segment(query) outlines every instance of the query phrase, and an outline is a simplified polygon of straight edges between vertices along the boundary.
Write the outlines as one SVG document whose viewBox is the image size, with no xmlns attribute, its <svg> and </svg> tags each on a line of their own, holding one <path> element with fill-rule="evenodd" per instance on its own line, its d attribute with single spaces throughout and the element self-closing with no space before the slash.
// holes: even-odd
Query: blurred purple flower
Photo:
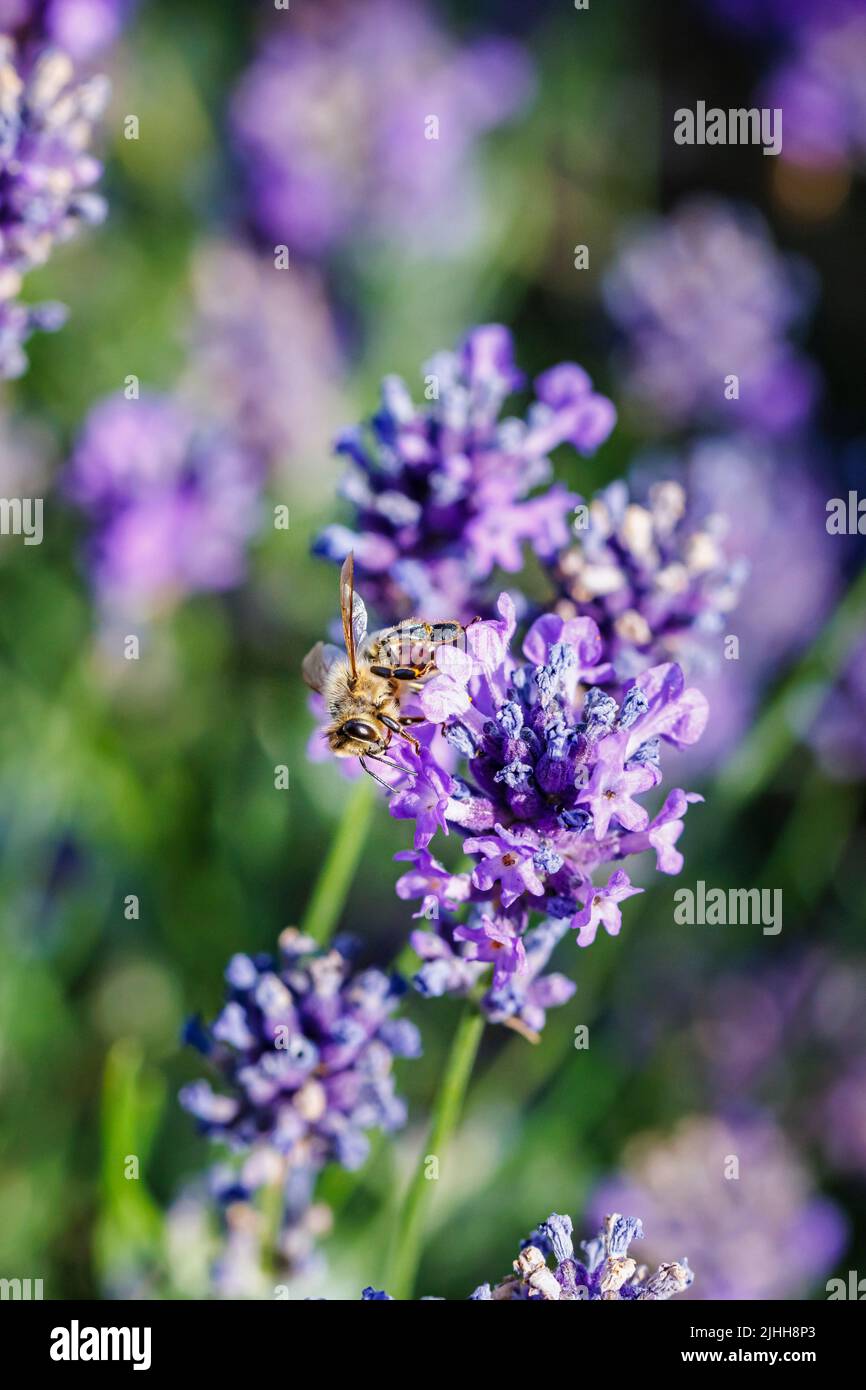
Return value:
<svg viewBox="0 0 866 1390">
<path fill-rule="evenodd" d="M 369 439 L 361 429 L 346 431 L 336 446 L 352 463 L 342 489 L 355 511 L 354 527 L 330 526 L 317 538 L 315 551 L 337 562 L 353 549 L 358 585 L 384 622 L 416 614 L 469 620 L 489 604 L 484 591 L 494 566 L 516 573 L 522 566 L 525 545 L 549 560 L 569 538 L 568 519 L 578 497 L 553 482 L 549 451 L 564 442 L 585 456 L 594 453 L 613 428 L 616 413 L 610 401 L 594 392 L 590 380 L 577 364 L 563 363 L 535 380 L 537 399 L 525 419 L 498 419 L 504 401 L 524 380 L 514 364 L 512 335 L 501 325 L 487 325 L 471 332 L 455 353 L 441 353 L 425 366 L 427 406 L 416 408 L 403 381 L 393 376 L 383 382 L 381 409 L 370 422 Z"/>
<path fill-rule="evenodd" d="M 62 325 L 66 312 L 57 304 L 21 305 L 17 300 L 25 273 L 47 262 L 55 246 L 72 238 L 82 225 L 99 223 L 105 215 L 105 201 L 90 190 L 102 173 L 102 165 L 88 152 L 93 126 L 103 112 L 108 93 L 107 80 L 98 76 L 79 84 L 69 58 L 59 51 L 44 50 L 32 61 L 21 56 L 12 40 L 0 35 L 0 229 L 0 376 L 19 377 L 28 366 L 22 345 L 34 330 L 54 331 Z"/>
<path fill-rule="evenodd" d="M 856 1174 L 862 1178 L 866 1171 L 866 1049 L 858 1057 L 850 1060 L 820 1099 L 817 1117 L 822 1133 L 826 1157 L 837 1171 Z"/>
<path fill-rule="evenodd" d="M 642 1210 L 653 1237 L 646 1244 L 650 1263 L 673 1240 L 700 1269 L 700 1284 L 693 1296 L 712 1301 L 735 1299 L 745 1301 L 802 1298 L 826 1277 L 846 1244 L 846 1221 L 834 1203 L 814 1193 L 809 1174 L 783 1135 L 770 1121 L 759 1118 L 729 1122 L 718 1117 L 691 1116 L 682 1120 L 669 1138 L 653 1134 L 642 1135 L 628 1146 L 623 1174 L 602 1184 L 591 1205 L 597 1215 L 615 1206 Z"/>
<path fill-rule="evenodd" d="M 234 431 L 242 441 L 263 454 L 276 472 L 291 482 L 295 497 L 301 488 L 322 491 L 332 482 L 322 464 L 338 419 L 339 385 L 346 371 L 332 318 L 320 283 L 312 272 L 276 270 L 272 258 L 263 258 L 238 243 L 208 243 L 198 249 L 193 265 L 194 314 L 190 335 L 192 354 L 189 385 L 203 411 Z"/>
<path fill-rule="evenodd" d="M 648 221 L 629 235 L 606 279 L 608 309 L 624 334 L 626 386 L 636 402 L 654 421 L 673 428 L 721 424 L 730 428 L 753 427 L 773 436 L 805 422 L 819 392 L 816 369 L 787 339 L 804 314 L 809 299 L 805 268 L 776 252 L 765 223 L 754 210 L 710 198 L 688 200 L 666 218 Z M 725 399 L 726 379 L 732 374 L 739 378 L 739 399 Z"/>
<path fill-rule="evenodd" d="M 0 31 L 13 35 L 24 44 L 42 44 L 48 42 L 63 50 L 76 62 L 88 61 L 116 41 L 135 8 L 137 0 L 0 0 Z"/>
<path fill-rule="evenodd" d="M 714 525 L 735 572 L 743 575 L 739 604 L 726 616 L 725 629 L 699 651 L 692 646 L 691 658 L 682 652 L 685 668 L 699 678 L 714 714 L 705 740 L 685 758 L 687 768 L 715 766 L 728 755 L 751 724 L 763 689 L 777 677 L 780 667 L 807 647 L 827 616 L 841 585 L 841 551 L 826 529 L 826 484 L 819 483 L 804 449 L 762 444 L 745 436 L 699 440 L 686 455 L 682 476 L 696 513 L 715 517 Z M 737 638 L 736 659 L 710 660 L 727 633 Z"/>
<path fill-rule="evenodd" d="M 861 963 L 817 949 L 797 953 L 773 968 L 749 968 L 692 981 L 689 992 L 693 1001 L 690 1040 L 712 1091 L 722 1103 L 772 1100 L 776 1110 L 783 1108 L 790 1127 L 809 1140 L 836 1171 L 866 1174 L 866 1023 L 862 1007 L 866 978 Z"/>
<path fill-rule="evenodd" d="M 25 304 L 15 299 L 0 300 L 0 379 L 17 379 L 27 371 L 28 360 L 23 347 L 34 332 L 57 332 L 67 321 L 67 311 L 64 305 L 56 302 L 44 302 L 37 305 Z"/>
<path fill-rule="evenodd" d="M 374 0 L 306 16 L 281 32 L 275 26 L 266 34 L 260 53 L 241 80 L 232 107 L 232 127 L 249 186 L 252 215 L 263 237 L 311 257 L 371 241 L 442 254 L 473 236 L 479 219 L 479 188 L 473 153 L 477 139 L 526 105 L 532 86 L 531 66 L 521 47 L 509 40 L 489 38 L 454 46 L 432 12 L 417 0 Z"/>
<path fill-rule="evenodd" d="M 783 52 L 755 99 L 761 105 L 784 110 L 782 158 L 814 166 L 862 165 L 866 152 L 866 104 L 863 75 L 866 58 L 866 14 L 862 0 L 701 0 L 726 25 L 756 37 L 773 39 Z"/>
<path fill-rule="evenodd" d="M 95 406 L 86 420 L 68 465 L 65 482 L 67 493 L 92 522 L 91 549 L 92 576 L 106 610 L 149 615 L 192 592 L 229 589 L 243 578 L 247 545 L 258 526 L 262 460 L 225 434 L 202 427 L 181 403 L 168 396 L 146 395 L 137 400 L 113 395 Z"/>
<path fill-rule="evenodd" d="M 866 13 L 862 4 L 837 5 L 833 9 L 818 8 L 797 31 L 791 54 L 773 71 L 758 96 L 761 102 L 784 110 L 784 137 L 781 157 L 806 165 L 825 166 L 852 165 L 862 169 L 866 156 Z"/>
<path fill-rule="evenodd" d="M 304 1282 L 304 1286 L 325 1268 L 319 1243 L 332 1229 L 332 1214 L 327 1205 L 315 1199 L 316 1172 L 301 1165 L 295 1166 L 273 1148 L 263 1145 L 253 1150 L 240 1164 L 220 1163 L 205 1178 L 187 1186 L 166 1212 L 166 1256 L 171 1296 L 202 1299 L 265 1299 L 273 1297 L 274 1283 Z M 258 1194 L 279 1190 L 281 1220 L 275 1232 Z"/>
<path fill-rule="evenodd" d="M 289 1158 L 292 1164 L 316 1171 L 332 1160 L 351 1170 L 366 1162 L 370 1129 L 394 1130 L 405 1124 L 406 1107 L 396 1094 L 392 1066 L 394 1057 L 416 1057 L 421 1053 L 418 1032 L 408 1020 L 392 1018 L 402 991 L 397 981 L 374 969 L 351 975 L 349 959 L 341 945 L 324 952 L 291 928 L 280 937 L 281 960 L 235 955 L 226 972 L 229 993 L 223 1010 L 207 1031 L 193 1021 L 187 1038 L 206 1054 L 228 1087 L 228 1093 L 215 1093 L 206 1081 L 195 1082 L 181 1091 L 181 1104 L 198 1119 L 204 1132 L 243 1151 L 261 1143 Z"/>
</svg>

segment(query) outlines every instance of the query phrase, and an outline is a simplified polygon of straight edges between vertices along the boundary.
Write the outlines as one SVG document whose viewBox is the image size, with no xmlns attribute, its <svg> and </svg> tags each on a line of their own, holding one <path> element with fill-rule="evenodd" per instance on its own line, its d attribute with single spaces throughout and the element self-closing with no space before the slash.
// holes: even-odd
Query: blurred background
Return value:
<svg viewBox="0 0 866 1390">
<path fill-rule="evenodd" d="M 575 998 L 552 1015 L 540 1046 L 488 1027 L 452 1162 L 432 1201 L 420 1289 L 452 1298 L 508 1271 L 519 1240 L 552 1210 L 572 1213 L 586 1236 L 611 1204 L 644 1217 L 647 1259 L 690 1257 L 697 1298 L 824 1298 L 827 1278 L 866 1267 L 866 983 L 863 706 L 866 689 L 862 536 L 827 534 L 826 502 L 862 485 L 866 424 L 862 378 L 862 248 L 866 240 L 866 5 L 714 0 L 592 5 L 299 0 L 286 12 L 248 1 L 145 0 L 123 10 L 123 31 L 84 65 L 110 74 L 113 93 L 103 136 L 108 217 L 27 279 L 26 298 L 67 303 L 67 327 L 29 341 L 30 369 L 0 395 L 0 492 L 45 498 L 43 545 L 0 537 L 0 1116 L 0 1272 L 44 1279 L 46 1297 L 213 1297 L 196 1184 L 215 1157 L 175 1098 L 203 1064 L 179 1039 L 186 1016 L 219 1008 L 225 962 L 234 951 L 271 951 L 282 927 L 300 920 L 348 794 L 340 771 L 306 755 L 312 727 L 299 663 L 336 615 L 336 569 L 309 553 L 321 526 L 350 519 L 330 443 L 337 430 L 374 411 L 380 377 L 397 371 L 420 398 L 423 362 L 481 321 L 508 323 L 529 376 L 565 358 L 581 362 L 620 411 L 617 429 L 592 461 L 556 456 L 560 476 L 585 495 L 615 478 L 683 477 L 728 519 L 728 543 L 748 568 L 744 600 L 730 621 L 742 658 L 702 680 L 714 706 L 712 736 L 669 774 L 707 797 L 685 827 L 683 878 L 652 882 L 616 940 L 560 945 L 555 965 L 578 981 Z M 407 1010 L 423 1032 L 424 1057 L 397 1065 L 410 1123 L 356 1174 L 327 1170 L 318 1195 L 333 1213 L 317 1262 L 294 1293 L 350 1297 L 380 1278 L 394 1198 L 416 1157 L 459 1005 L 411 996 Z M 409 829 L 377 805 L 339 928 L 360 935 L 364 960 L 385 966 L 405 945 L 412 910 L 393 893 Z M 173 459 L 201 426 L 214 483 L 198 513 L 180 510 L 174 474 L 130 535 L 117 530 L 95 478 L 131 451 Z M 673 892 L 694 882 L 782 889 L 784 930 L 675 925 Z M 783 106 L 784 148 L 676 146 L 673 112 L 701 100 L 718 107 Z M 713 384 L 744 353 L 761 363 L 767 380 L 728 410 Z M 438 111 L 445 134 L 425 163 L 401 135 L 421 108 Z M 134 377 L 150 413 L 132 441 L 111 411 Z M 740 1154 L 744 1176 L 722 1189 L 706 1181 L 706 1154 Z M 140 1156 L 141 1180 L 125 1181 L 117 1154 Z M 216 541 L 199 566 L 187 559 L 197 535 Z M 291 268 L 274 284 L 274 248 L 283 244 Z M 590 1048 L 574 1050 L 575 1025 L 590 1027 Z M 140 659 L 125 656 L 127 634 L 139 636 Z"/>
</svg>

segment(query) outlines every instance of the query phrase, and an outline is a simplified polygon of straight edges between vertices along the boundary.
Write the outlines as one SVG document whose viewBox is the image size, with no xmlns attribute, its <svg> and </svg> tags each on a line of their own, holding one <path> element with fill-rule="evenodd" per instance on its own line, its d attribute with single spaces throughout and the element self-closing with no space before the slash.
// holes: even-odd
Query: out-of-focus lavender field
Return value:
<svg viewBox="0 0 866 1390">
<path fill-rule="evenodd" d="M 693 1299 L 826 1299 L 828 1279 L 866 1268 L 866 856 L 864 850 L 866 594 L 857 502 L 864 483 L 862 246 L 866 243 L 866 3 L 699 0 L 577 8 L 568 0 L 294 0 L 288 9 L 258 0 L 0 0 L 0 1278 L 41 1278 L 50 1298 L 356 1298 L 365 1286 L 420 1293 L 460 1299 L 508 1274 L 522 1240 L 553 1212 L 570 1213 L 582 1238 L 614 1210 L 643 1219 L 642 1262 L 690 1261 Z M 329 756 L 300 664 L 318 639 L 340 641 L 338 573 L 350 549 L 372 629 L 408 616 L 517 626 L 518 636 L 485 667 L 483 699 L 455 655 L 421 703 L 444 748 L 396 798 Z M 402 1225 L 453 1044 L 468 1026 L 465 998 L 478 1002 L 478 1057 L 439 1175 L 422 1193 L 424 1239 L 413 1246 Z M 783 144 L 677 144 L 674 113 L 696 107 L 781 109 Z M 716 890 L 758 892 L 762 920 L 690 922 L 682 904 Z M 291 1043 L 280 1075 L 243 1067 L 271 1024 L 285 1024 Z M 564 793 L 553 764 L 579 745 L 582 772 Z M 296 927 L 347 952 L 307 958 Z M 497 895 L 494 926 L 465 913 L 484 893 Z M 591 690 L 579 717 L 559 717 L 576 690 Z M 282 940 L 282 979 L 263 963 Z M 384 980 L 396 961 L 406 992 Z"/>
</svg>

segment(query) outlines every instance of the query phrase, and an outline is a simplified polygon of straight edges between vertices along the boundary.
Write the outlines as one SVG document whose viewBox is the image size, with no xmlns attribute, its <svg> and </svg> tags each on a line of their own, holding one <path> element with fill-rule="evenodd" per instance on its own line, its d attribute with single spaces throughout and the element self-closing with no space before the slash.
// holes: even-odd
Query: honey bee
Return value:
<svg viewBox="0 0 866 1390">
<path fill-rule="evenodd" d="M 456 621 L 429 623 L 413 618 L 368 635 L 366 606 L 354 587 L 354 563 L 351 551 L 343 564 L 340 577 L 340 599 L 345 655 L 335 645 L 319 641 L 303 659 L 302 674 L 308 686 L 324 697 L 332 722 L 324 730 L 330 750 L 338 757 L 358 757 L 364 770 L 388 790 L 394 790 L 366 763 L 365 758 L 394 767 L 400 766 L 385 755 L 394 735 L 409 742 L 418 753 L 420 745 L 407 728 L 425 722 L 423 717 L 400 713 L 403 691 L 417 691 L 435 670 L 435 650 L 442 645 L 457 645 L 465 639 L 465 627 Z"/>
</svg>

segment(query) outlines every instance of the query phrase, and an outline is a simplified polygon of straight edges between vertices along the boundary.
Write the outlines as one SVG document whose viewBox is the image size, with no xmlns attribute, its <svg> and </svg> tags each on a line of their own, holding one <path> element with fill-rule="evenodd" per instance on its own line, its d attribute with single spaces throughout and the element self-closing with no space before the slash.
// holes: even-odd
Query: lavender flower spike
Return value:
<svg viewBox="0 0 866 1390">
<path fill-rule="evenodd" d="M 486 203 L 474 156 L 480 139 L 525 106 L 533 86 L 529 57 L 516 43 L 496 36 L 454 45 L 432 7 L 419 0 L 365 0 L 364 5 L 306 6 L 302 22 L 266 28 L 258 54 L 241 79 L 232 104 L 231 122 L 247 185 L 250 215 L 265 242 L 285 243 L 299 255 L 318 258 L 332 253 L 398 247 L 400 254 L 447 255 L 477 240 Z M 443 134 L 429 130 L 429 113 L 435 113 Z"/>
<path fill-rule="evenodd" d="M 593 454 L 609 435 L 616 420 L 613 403 L 593 390 L 589 376 L 574 363 L 561 363 L 535 381 L 536 399 L 525 419 L 499 417 L 505 401 L 524 381 L 515 364 L 511 333 L 501 325 L 491 324 L 474 329 L 455 352 L 441 352 L 425 366 L 425 406 L 415 406 L 403 381 L 393 376 L 383 382 L 381 407 L 366 429 L 347 430 L 336 445 L 351 465 L 342 489 L 355 514 L 352 526 L 331 525 L 317 537 L 315 551 L 338 563 L 353 549 L 357 583 L 381 620 L 387 622 L 412 614 L 468 620 L 492 608 L 486 584 L 495 566 L 513 574 L 522 568 L 524 546 L 551 560 L 570 538 L 569 519 L 578 497 L 553 479 L 549 452 L 565 443 L 584 457 Z"/>
<path fill-rule="evenodd" d="M 242 580 L 245 570 L 246 548 L 259 523 L 263 459 L 228 432 L 203 423 L 186 405 L 173 397 L 151 394 L 129 400 L 120 395 L 105 398 L 91 410 L 74 450 L 65 478 L 67 494 L 92 520 L 91 571 L 104 611 L 148 618 L 171 607 L 189 593 L 227 590 Z"/>
<path fill-rule="evenodd" d="M 707 702 L 699 690 L 687 687 L 678 665 L 662 662 L 609 692 L 596 682 L 611 680 L 598 627 L 592 619 L 543 614 L 528 630 L 520 656 L 510 651 L 515 628 L 514 604 L 505 593 L 499 599 L 500 619 L 469 624 L 465 651 L 442 650 L 434 677 L 419 692 L 418 705 L 431 725 L 419 754 L 397 751 L 403 771 L 390 800 L 392 815 L 416 820 L 415 848 L 398 856 L 414 865 L 397 883 L 398 897 L 422 900 L 418 915 L 436 924 L 431 931 L 413 931 L 411 944 L 423 962 L 412 983 L 425 996 L 472 994 L 490 964 L 493 978 L 479 1005 L 486 1016 L 537 1042 L 548 1009 L 567 1002 L 575 987 L 559 973 L 542 974 L 556 945 L 571 927 L 581 948 L 591 946 L 601 925 L 612 936 L 621 930 L 621 902 L 641 892 L 621 864 L 632 856 L 653 850 L 658 873 L 679 873 L 684 860 L 677 846 L 688 807 L 703 798 L 675 787 L 655 809 L 644 803 L 662 783 L 661 747 L 689 748 L 701 737 L 708 718 Z M 449 874 L 428 848 L 437 828 L 463 835 L 463 851 L 474 861 L 469 869 Z"/>
<path fill-rule="evenodd" d="M 601 1230 L 595 1239 L 582 1243 L 583 1259 L 576 1256 L 572 1239 L 572 1222 L 569 1217 L 553 1213 L 524 1243 L 513 1265 L 514 1273 L 495 1285 L 485 1284 L 475 1289 L 469 1301 L 665 1301 L 689 1288 L 695 1278 L 686 1259 L 662 1264 L 652 1273 L 629 1254 L 630 1245 L 643 1236 L 641 1220 L 614 1213 L 606 1216 Z M 365 1300 L 390 1298 L 387 1293 L 367 1288 L 362 1296 Z"/>
<path fill-rule="evenodd" d="M 776 252 L 766 225 L 755 211 L 710 198 L 688 200 L 667 217 L 640 227 L 624 246 L 606 281 L 608 305 L 625 336 L 627 381 L 630 394 L 659 425 L 678 428 L 710 424 L 753 428 L 767 435 L 781 435 L 806 421 L 819 394 L 816 368 L 788 338 L 802 318 L 809 299 L 805 271 Z M 732 375 L 738 378 L 738 396 L 726 390 Z"/>
<path fill-rule="evenodd" d="M 685 748 L 699 740 L 709 716 L 706 701 L 699 690 L 686 687 L 680 667 L 669 662 L 645 670 L 614 697 L 593 682 L 609 675 L 597 626 L 589 617 L 565 621 L 549 614 L 536 621 L 524 639 L 522 658 L 510 652 L 515 617 L 509 597 L 500 597 L 501 620 L 472 624 L 467 630 L 467 651 L 431 679 L 418 696 L 420 708 L 440 731 L 420 758 L 404 754 L 410 777 L 419 783 L 416 851 L 428 846 L 434 818 L 426 790 L 437 758 L 451 765 L 447 783 L 440 780 L 435 815 L 466 836 L 462 849 L 476 860 L 468 880 L 434 871 L 429 856 L 423 872 L 401 879 L 402 892 L 435 901 L 446 913 L 459 901 L 492 904 L 498 927 L 531 911 L 570 921 L 582 946 L 590 943 L 600 922 L 612 935 L 619 929 L 619 902 L 638 891 L 620 865 L 630 855 L 653 847 L 662 873 L 676 871 L 682 862 L 674 846 L 687 808 L 694 799 L 678 788 L 653 815 L 643 800 L 661 784 L 660 750 L 664 744 Z M 399 791 L 395 815 L 410 814 L 412 794 Z M 595 881 L 607 867 L 606 887 Z"/>
<path fill-rule="evenodd" d="M 90 190 L 102 172 L 100 164 L 88 151 L 94 123 L 101 116 L 109 93 L 106 79 L 97 76 L 83 83 L 76 82 L 71 61 L 62 51 L 43 50 L 33 61 L 23 58 L 11 38 L 0 36 L 0 170 L 3 184 L 0 205 L 0 377 L 18 377 L 27 369 L 23 344 L 34 329 L 52 331 L 63 324 L 63 308 L 52 304 L 25 307 L 16 303 L 24 274 L 47 261 L 56 245 L 73 237 L 82 225 L 99 223 L 105 215 L 105 201 Z"/>
<path fill-rule="evenodd" d="M 615 1213 L 607 1215 L 597 1237 L 581 1244 L 585 1259 L 576 1260 L 571 1237 L 572 1225 L 570 1218 L 553 1213 L 529 1239 L 514 1264 L 515 1277 L 495 1286 L 491 1294 L 492 1299 L 560 1301 L 666 1300 L 688 1288 L 694 1277 L 686 1259 L 661 1265 L 652 1275 L 628 1254 L 630 1244 L 643 1236 L 642 1221 Z M 555 1266 L 552 1270 L 548 1262 L 552 1257 Z"/>
<path fill-rule="evenodd" d="M 562 596 L 557 609 L 563 616 L 588 615 L 598 624 L 608 654 L 621 680 L 631 678 L 651 663 L 675 659 L 687 670 L 707 669 L 719 652 L 725 616 L 736 606 L 747 574 L 747 564 L 730 558 L 726 542 L 727 518 L 709 513 L 698 518 L 691 515 L 685 489 L 678 481 L 655 482 L 644 501 L 636 502 L 623 481 L 614 482 L 594 497 L 586 512 L 586 527 L 577 531 L 577 541 L 557 557 L 555 577 Z"/>
<path fill-rule="evenodd" d="M 0 0 L 0 28 L 28 47 L 48 43 L 61 49 L 77 63 L 89 61 L 117 41 L 138 0 Z"/>
<path fill-rule="evenodd" d="M 292 928 L 281 933 L 279 964 L 267 957 L 234 956 L 226 972 L 228 999 L 222 1011 L 209 1030 L 193 1022 L 187 1037 L 207 1055 L 228 1085 L 228 1093 L 215 1093 L 205 1080 L 186 1086 L 181 1094 L 181 1104 L 198 1119 L 205 1132 L 241 1151 L 263 1144 L 285 1156 L 293 1167 L 316 1171 L 332 1160 L 351 1170 L 361 1166 L 368 1156 L 368 1131 L 400 1129 L 406 1118 L 406 1107 L 396 1093 L 392 1068 L 393 1058 L 420 1055 L 419 1033 L 407 1019 L 392 1019 L 401 991 L 400 983 L 373 969 L 353 976 L 344 944 L 324 952 Z"/>
</svg>

